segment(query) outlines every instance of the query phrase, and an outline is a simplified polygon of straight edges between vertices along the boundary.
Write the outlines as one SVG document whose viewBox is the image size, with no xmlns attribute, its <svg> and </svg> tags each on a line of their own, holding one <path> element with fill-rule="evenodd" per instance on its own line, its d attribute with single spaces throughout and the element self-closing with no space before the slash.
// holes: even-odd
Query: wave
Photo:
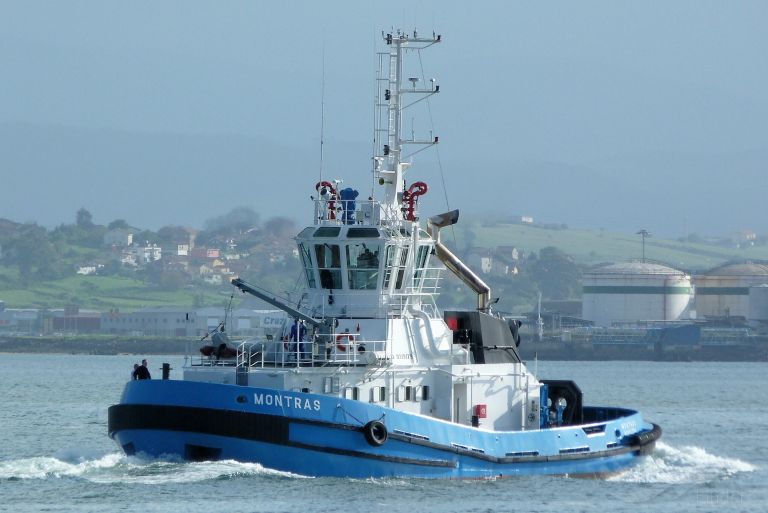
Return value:
<svg viewBox="0 0 768 513">
<path fill-rule="evenodd" d="M 93 451 L 80 452 L 68 450 L 62 451 L 53 456 L 25 458 L 0 462 L 0 480 L 19 480 L 77 478 L 100 484 L 125 483 L 147 484 L 190 483 L 212 480 L 220 480 L 259 476 L 270 476 L 296 478 L 305 477 L 289 473 L 268 469 L 256 463 L 242 463 L 231 460 L 208 462 L 182 462 L 177 460 L 147 459 L 135 456 L 127 456 L 118 452 L 104 454 Z"/>
<path fill-rule="evenodd" d="M 756 471 L 757 467 L 751 463 L 737 459 L 719 456 L 708 453 L 705 449 L 694 446 L 673 447 L 663 442 L 657 442 L 654 452 L 647 456 L 636 466 L 623 473 L 607 479 L 613 481 L 640 483 L 659 483 L 668 484 L 701 483 L 729 477 L 739 473 Z"/>
<path fill-rule="evenodd" d="M 255 477 L 305 478 L 305 476 L 269 469 L 257 463 L 242 463 L 231 460 L 208 462 L 186 462 L 170 459 L 146 459 L 117 452 L 103 453 L 98 450 L 61 450 L 53 456 L 35 457 L 4 461 L 0 461 L 0 480 L 19 480 L 77 478 L 100 484 L 125 483 L 149 484 L 186 483 Z M 694 446 L 673 447 L 663 442 L 658 442 L 653 453 L 647 456 L 636 466 L 607 480 L 618 482 L 661 484 L 673 484 L 700 483 L 727 478 L 736 474 L 755 471 L 758 467 L 746 461 L 710 454 L 705 449 Z M 400 479 L 382 480 L 386 486 L 398 486 L 404 484 Z"/>
</svg>

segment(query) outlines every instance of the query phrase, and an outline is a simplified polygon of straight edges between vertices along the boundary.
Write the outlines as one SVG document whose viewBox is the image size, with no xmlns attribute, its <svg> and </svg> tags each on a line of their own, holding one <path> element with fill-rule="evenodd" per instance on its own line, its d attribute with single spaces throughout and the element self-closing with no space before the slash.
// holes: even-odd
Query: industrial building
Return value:
<svg viewBox="0 0 768 513">
<path fill-rule="evenodd" d="M 749 292 L 749 313 L 747 319 L 752 325 L 768 325 L 768 284 L 763 284 L 750 287 Z"/>
<path fill-rule="evenodd" d="M 734 263 L 723 265 L 693 277 L 696 297 L 695 305 L 698 318 L 717 317 L 739 317 L 748 318 L 750 314 L 750 289 L 755 286 L 768 284 L 768 265 L 760 263 L 745 262 L 747 263 Z"/>
<path fill-rule="evenodd" d="M 244 336 L 262 336 L 275 334 L 282 328 L 287 318 L 284 312 L 272 310 L 259 310 L 243 308 L 225 312 L 224 308 L 214 307 L 195 309 L 186 309 L 182 307 L 154 307 L 126 313 L 112 312 L 103 314 L 101 322 L 101 330 L 106 333 L 150 336 L 197 337 L 204 335 L 219 326 L 222 322 L 226 322 L 225 329 L 233 335 Z"/>
<path fill-rule="evenodd" d="M 585 273 L 583 278 L 582 317 L 598 326 L 605 326 L 641 320 L 672 321 L 688 319 L 693 296 L 693 290 L 690 276 L 684 272 L 662 264 L 648 261 L 615 263 L 602 266 Z"/>
</svg>

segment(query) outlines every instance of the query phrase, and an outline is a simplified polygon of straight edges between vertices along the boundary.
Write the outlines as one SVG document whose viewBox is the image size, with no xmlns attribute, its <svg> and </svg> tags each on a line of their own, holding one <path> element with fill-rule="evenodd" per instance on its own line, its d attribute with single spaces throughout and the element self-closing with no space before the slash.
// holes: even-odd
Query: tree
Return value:
<svg viewBox="0 0 768 513">
<path fill-rule="evenodd" d="M 67 274 L 67 268 L 55 246 L 50 240 L 46 229 L 35 224 L 26 224 L 21 226 L 14 236 L 9 240 L 4 248 L 3 260 L 9 264 L 17 266 L 21 277 L 25 283 L 32 282 L 36 280 L 57 279 Z"/>
<path fill-rule="evenodd" d="M 537 258 L 532 258 L 527 268 L 531 278 L 536 284 L 546 299 L 568 299 L 580 296 L 581 271 L 571 257 L 555 247 L 545 247 L 540 250 Z"/>
<path fill-rule="evenodd" d="M 130 227 L 126 220 L 122 219 L 116 219 L 109 223 L 107 228 L 110 230 L 120 229 L 124 229 L 126 230 L 130 228 Z"/>
<path fill-rule="evenodd" d="M 150 230 L 144 230 L 134 235 L 133 239 L 135 244 L 155 243 L 159 242 L 160 239 L 157 233 Z"/>
<path fill-rule="evenodd" d="M 88 210 L 83 207 L 77 211 L 76 216 L 76 225 L 81 228 L 86 229 L 93 227 L 92 215 Z"/>
<path fill-rule="evenodd" d="M 295 224 L 291 219 L 284 217 L 272 217 L 264 225 L 264 230 L 267 235 L 277 238 L 287 238 L 295 235 Z"/>
<path fill-rule="evenodd" d="M 165 226 L 158 229 L 157 235 L 161 244 L 165 245 L 188 244 L 190 239 L 190 233 L 185 229 L 178 226 Z"/>
<path fill-rule="evenodd" d="M 260 215 L 248 207 L 236 207 L 226 214 L 206 220 L 204 224 L 205 231 L 214 232 L 222 230 L 232 230 L 243 231 L 259 225 Z"/>
</svg>

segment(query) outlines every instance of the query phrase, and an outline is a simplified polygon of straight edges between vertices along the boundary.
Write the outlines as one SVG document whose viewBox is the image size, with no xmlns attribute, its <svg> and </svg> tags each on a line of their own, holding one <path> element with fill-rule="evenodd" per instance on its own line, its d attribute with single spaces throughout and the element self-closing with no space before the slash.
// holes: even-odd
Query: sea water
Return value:
<svg viewBox="0 0 768 513">
<path fill-rule="evenodd" d="M 693 512 L 768 511 L 768 402 L 765 390 L 768 363 L 551 362 L 528 362 L 544 378 L 574 379 L 584 391 L 584 404 L 625 406 L 640 409 L 648 420 L 661 424 L 665 433 L 653 452 L 636 467 L 606 480 L 542 476 L 494 480 L 438 481 L 414 479 L 350 479 L 310 478 L 267 469 L 259 465 L 229 461 L 194 463 L 125 457 L 106 433 L 107 407 L 117 401 L 138 356 L 0 355 L 0 511 L 26 512 L 37 511 L 64 512 L 116 511 L 167 512 L 171 511 L 288 512 L 478 512 L 508 511 L 575 512 L 616 511 Z M 150 357 L 150 370 L 159 378 L 161 362 L 169 362 L 174 369 L 170 378 L 179 377 L 183 357 Z"/>
</svg>

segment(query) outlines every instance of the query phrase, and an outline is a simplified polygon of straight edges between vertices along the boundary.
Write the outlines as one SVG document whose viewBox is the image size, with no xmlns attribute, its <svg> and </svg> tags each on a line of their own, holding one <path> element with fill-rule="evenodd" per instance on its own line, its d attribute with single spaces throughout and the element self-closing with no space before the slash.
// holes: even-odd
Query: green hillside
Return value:
<svg viewBox="0 0 768 513">
<path fill-rule="evenodd" d="M 84 276 L 71 274 L 56 280 L 44 280 L 39 277 L 40 270 L 45 271 L 44 265 L 23 278 L 17 265 L 0 265 L 0 298 L 8 308 L 60 308 L 67 305 L 76 305 L 88 309 L 108 310 L 114 308 L 125 310 L 164 305 L 187 306 L 220 305 L 225 303 L 233 289 L 227 285 L 215 287 L 195 282 L 188 276 L 186 283 L 164 288 L 159 281 L 148 280 L 146 274 L 128 275 L 124 272 L 106 276 Z M 547 247 L 554 247 L 573 258 L 577 264 L 585 265 L 634 259 L 641 257 L 641 241 L 638 235 L 585 230 L 500 223 L 482 225 L 469 219 L 445 233 L 445 240 L 458 246 L 460 255 L 467 247 L 481 247 L 493 250 L 499 246 L 514 246 L 528 255 Z M 646 258 L 664 262 L 675 267 L 691 271 L 708 269 L 730 260 L 768 260 L 768 245 L 756 245 L 741 249 L 730 246 L 699 243 L 689 243 L 652 237 L 646 240 Z M 495 290 L 518 302 L 530 303 L 537 290 L 543 290 L 548 298 L 568 298 L 574 296 L 573 290 L 547 293 L 546 281 L 554 275 L 556 282 L 562 278 L 551 273 L 539 276 L 535 265 L 530 269 L 523 268 L 523 274 L 513 278 L 493 276 L 488 278 Z M 256 275 L 260 284 L 270 290 L 281 291 L 296 285 L 297 273 L 296 268 L 276 266 L 249 271 L 252 278 Z M 55 262 L 69 269 L 98 253 L 92 249 L 73 244 L 63 245 L 62 258 Z M 463 304 L 468 291 L 459 286 L 443 288 L 444 300 L 451 304 Z M 255 253 L 251 258 L 257 262 L 265 262 L 268 258 Z M 573 279 L 577 284 L 579 272 L 575 267 Z"/>
<path fill-rule="evenodd" d="M 466 247 L 468 241 L 474 246 L 494 248 L 500 245 L 514 246 L 528 253 L 551 245 L 572 256 L 578 263 L 588 265 L 603 262 L 637 259 L 641 258 L 641 243 L 640 236 L 633 234 L 622 234 L 599 231 L 567 229 L 553 229 L 534 226 L 514 224 L 498 224 L 491 226 L 483 226 L 476 224 L 471 227 L 456 230 L 457 241 L 460 247 Z M 652 237 L 645 240 L 645 258 L 664 262 L 675 267 L 688 270 L 700 270 L 710 268 L 730 260 L 768 260 L 768 246 L 753 246 L 743 249 L 699 243 L 690 243 Z"/>
<path fill-rule="evenodd" d="M 84 276 L 76 275 L 57 280 L 33 284 L 26 288 L 4 286 L 0 281 L 0 300 L 4 301 L 7 307 L 18 308 L 24 307 L 35 308 L 58 308 L 72 304 L 87 309 L 108 310 L 114 308 L 125 310 L 133 310 L 146 307 L 165 306 L 223 305 L 229 296 L 231 287 L 222 287 L 219 291 L 209 287 L 194 289 L 189 287 L 174 291 L 162 291 L 135 278 L 107 276 Z M 0 276 L 13 273 L 6 268 L 0 268 Z"/>
</svg>

